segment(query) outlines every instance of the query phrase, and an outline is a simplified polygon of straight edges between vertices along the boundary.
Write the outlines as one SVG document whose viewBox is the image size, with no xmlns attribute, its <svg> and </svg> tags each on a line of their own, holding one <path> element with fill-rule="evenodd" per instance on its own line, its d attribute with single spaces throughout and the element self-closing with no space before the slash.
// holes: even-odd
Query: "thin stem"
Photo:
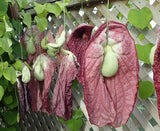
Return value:
<svg viewBox="0 0 160 131">
<path fill-rule="evenodd" d="M 18 44 L 20 44 L 21 56 L 22 60 L 24 58 L 23 55 L 23 50 L 21 42 Z"/>
<path fill-rule="evenodd" d="M 64 32 L 65 30 L 65 16 L 66 18 L 65 13 L 65 0 L 63 0 L 63 4 L 64 4 L 63 8 L 63 12 L 64 22 Z"/>
<path fill-rule="evenodd" d="M 32 69 L 26 61 L 24 63 L 31 71 Z"/>
<path fill-rule="evenodd" d="M 107 41 L 106 46 L 108 44 L 108 40 L 109 30 L 109 19 L 108 21 L 109 17 L 109 0 L 107 2 L 107 29 L 106 33 Z"/>
<path fill-rule="evenodd" d="M 15 88 L 15 94 L 16 100 L 18 104 L 17 107 L 18 108 L 18 112 L 20 112 L 19 102 L 17 90 L 19 88 Z M 18 79 L 18 78 L 17 77 L 17 79 Z M 20 82 L 20 81 L 19 80 L 19 82 Z"/>
<path fill-rule="evenodd" d="M 71 53 L 71 52 L 62 48 L 60 48 L 60 50 L 63 54 L 68 55 Z"/>
</svg>

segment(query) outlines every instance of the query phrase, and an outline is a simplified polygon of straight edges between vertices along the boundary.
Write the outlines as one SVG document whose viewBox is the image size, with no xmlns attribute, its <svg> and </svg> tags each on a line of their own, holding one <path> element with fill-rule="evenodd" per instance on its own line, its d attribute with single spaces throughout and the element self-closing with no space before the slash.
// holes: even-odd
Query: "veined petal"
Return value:
<svg viewBox="0 0 160 131">
<path fill-rule="evenodd" d="M 82 75 L 82 69 L 83 67 L 82 60 L 84 56 L 84 54 L 88 46 L 88 41 L 90 40 L 91 34 L 93 27 L 85 24 L 81 24 L 83 25 L 78 26 L 72 33 L 70 38 L 67 44 L 69 48 L 69 49 L 77 58 L 78 63 L 81 65 L 80 68 L 78 80 L 81 82 L 83 81 L 81 79 Z"/>
<path fill-rule="evenodd" d="M 160 51 L 160 26 L 157 31 L 157 36 L 158 34 L 157 40 L 157 44 L 156 42 L 157 46 L 157 47 L 155 51 L 154 57 L 153 72 L 154 75 L 153 76 L 154 84 L 157 96 L 157 104 L 159 116 L 160 118 L 160 55 L 159 57 Z"/>
<path fill-rule="evenodd" d="M 51 114 L 52 113 L 50 105 L 48 96 L 49 90 L 50 89 L 52 80 L 54 76 L 55 68 L 56 70 L 56 65 L 53 61 L 49 56 L 43 56 L 46 58 L 44 58 L 42 66 L 43 66 L 44 76 L 45 76 L 44 78 L 44 82 L 42 94 L 42 107 L 41 109 L 43 112 Z"/>
<path fill-rule="evenodd" d="M 79 67 L 77 62 L 75 61 L 73 56 L 71 55 L 67 55 L 65 56 L 64 56 L 61 62 L 59 71 L 57 81 L 55 86 L 53 95 L 51 99 L 51 103 L 54 113 L 59 116 L 63 118 L 64 120 L 71 119 L 72 115 L 72 84 L 73 80 L 77 77 L 78 71 L 78 67 Z"/>
<path fill-rule="evenodd" d="M 128 120 L 132 112 L 136 101 L 138 89 L 138 77 L 139 67 L 137 54 L 135 46 L 135 43 L 128 30 L 126 26 L 120 23 L 115 22 L 111 21 L 109 24 L 109 37 L 113 39 L 118 43 L 120 43 L 119 50 L 117 46 L 117 52 L 121 51 L 119 52 L 121 53 L 117 53 L 118 63 L 118 71 L 114 76 L 110 78 L 106 77 L 104 79 L 106 85 L 113 101 L 116 112 L 116 116 L 115 121 L 110 124 L 114 127 L 119 127 L 125 124 Z"/>
</svg>

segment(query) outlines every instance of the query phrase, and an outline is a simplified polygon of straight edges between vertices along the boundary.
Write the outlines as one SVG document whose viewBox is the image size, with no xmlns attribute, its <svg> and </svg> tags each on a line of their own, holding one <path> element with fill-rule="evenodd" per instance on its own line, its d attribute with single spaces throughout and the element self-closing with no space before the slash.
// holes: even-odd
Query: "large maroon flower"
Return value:
<svg viewBox="0 0 160 131">
<path fill-rule="evenodd" d="M 84 41 L 83 37 L 84 32 L 79 32 L 79 30 L 85 30 L 87 26 L 82 25 L 75 30 L 72 34 L 68 44 L 69 49 L 77 56 L 79 62 L 81 67 L 80 74 L 80 80 L 83 84 L 85 101 L 90 120 L 91 123 L 101 127 L 109 124 L 114 127 L 118 127 L 126 123 L 133 109 L 136 100 L 138 88 L 138 74 L 139 68 L 136 50 L 134 41 L 130 35 L 126 27 L 122 24 L 115 22 L 109 22 L 109 43 L 112 39 L 112 41 L 109 45 L 116 56 L 118 60 L 118 71 L 114 76 L 110 77 L 106 77 L 102 76 L 101 70 L 102 64 L 104 60 L 104 51 L 103 46 L 106 41 L 106 23 L 102 24 L 89 41 Z M 89 30 L 88 36 L 89 38 L 92 30 Z M 77 50 L 82 50 L 82 54 L 80 51 L 77 54 Z M 83 47 L 84 44 L 86 48 Z"/>
<path fill-rule="evenodd" d="M 70 52 L 66 50 L 67 48 L 66 41 L 63 46 L 64 47 L 60 47 L 58 54 L 57 52 L 56 60 L 58 77 L 56 83 L 51 100 L 51 105 L 55 114 L 63 118 L 64 120 L 71 119 L 72 115 L 72 86 L 73 80 L 77 77 L 79 65 L 77 62 L 76 57 Z M 48 31 L 47 37 L 47 41 L 50 43 L 55 43 L 55 41 L 52 36 L 50 31 L 49 33 Z M 63 30 L 63 26 L 62 25 L 59 29 L 58 33 L 56 34 L 56 38 L 60 37 L 64 29 Z M 67 40 L 69 36 L 69 34 L 68 33 L 67 36 Z"/>
<path fill-rule="evenodd" d="M 54 89 L 53 96 L 51 100 L 51 104 L 53 108 L 54 113 L 59 116 L 63 118 L 64 120 L 71 119 L 72 115 L 72 85 L 73 81 L 77 76 L 78 72 L 78 68 L 79 66 L 74 57 L 73 54 L 68 54 L 62 58 L 59 70 L 58 75 L 57 81 Z"/>
<path fill-rule="evenodd" d="M 157 41 L 157 47 L 155 51 L 154 57 L 153 72 L 154 76 L 153 74 L 154 85 L 156 90 L 157 98 L 157 103 L 159 115 L 160 118 L 160 27 L 157 31 L 158 36 Z"/>
</svg>

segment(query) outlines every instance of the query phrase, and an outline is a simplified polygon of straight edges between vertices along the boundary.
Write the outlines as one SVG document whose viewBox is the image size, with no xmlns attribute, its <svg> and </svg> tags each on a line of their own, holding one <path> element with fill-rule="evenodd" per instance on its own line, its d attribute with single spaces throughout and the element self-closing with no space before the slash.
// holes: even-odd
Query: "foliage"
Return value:
<svg viewBox="0 0 160 131">
<path fill-rule="evenodd" d="M 141 10 L 131 9 L 128 14 L 128 21 L 136 27 L 143 30 L 144 28 L 148 26 L 150 21 L 151 21 L 152 17 L 152 13 L 150 9 L 146 7 L 142 8 Z"/>
<path fill-rule="evenodd" d="M 140 81 L 139 84 L 139 94 L 140 98 L 145 99 L 149 97 L 154 93 L 154 88 L 155 90 L 153 83 L 152 83 L 149 81 Z"/>
<path fill-rule="evenodd" d="M 65 121 L 61 118 L 58 119 L 63 123 L 67 125 L 70 130 L 71 131 L 79 131 L 79 130 L 81 127 L 83 123 L 82 116 L 83 118 L 83 113 L 79 108 L 78 110 L 74 111 L 76 110 L 73 110 L 72 115 L 72 119 L 68 119 L 70 120 Z"/>
<path fill-rule="evenodd" d="M 139 40 L 142 41 L 144 40 L 145 36 L 144 35 L 140 33 L 138 36 Z"/>
<path fill-rule="evenodd" d="M 138 55 L 138 59 L 148 64 L 150 64 L 149 56 L 150 54 L 151 49 L 154 45 L 150 43 L 149 43 L 145 45 L 136 44 L 137 53 Z"/>
</svg>

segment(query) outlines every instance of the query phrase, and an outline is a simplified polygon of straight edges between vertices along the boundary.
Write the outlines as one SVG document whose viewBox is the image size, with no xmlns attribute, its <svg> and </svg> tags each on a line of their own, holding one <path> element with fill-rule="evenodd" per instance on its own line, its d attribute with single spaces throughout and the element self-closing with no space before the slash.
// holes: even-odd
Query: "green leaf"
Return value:
<svg viewBox="0 0 160 131">
<path fill-rule="evenodd" d="M 11 103 L 10 104 L 6 104 L 5 102 L 5 104 L 8 108 L 13 109 L 17 107 L 18 106 L 18 102 L 17 99 L 15 95 L 15 91 L 13 89 L 11 93 L 12 94 L 12 98 L 13 98 Z M 12 86 L 12 88 L 13 88 L 13 87 Z"/>
<path fill-rule="evenodd" d="M 4 89 L 0 84 L 0 101 L 1 101 L 4 94 Z"/>
<path fill-rule="evenodd" d="M 21 12 L 24 18 L 23 17 L 23 22 L 26 26 L 27 25 L 28 28 L 32 27 L 31 26 L 31 14 L 29 13 L 25 13 L 24 10 Z"/>
<path fill-rule="evenodd" d="M 41 14 L 46 10 L 46 6 L 44 5 L 39 4 L 36 2 L 34 2 L 35 8 L 34 6 L 34 10 L 35 10 L 37 14 Z"/>
<path fill-rule="evenodd" d="M 121 14 L 120 12 L 117 16 L 118 19 L 121 20 L 122 20 L 123 16 L 122 12 Z"/>
<path fill-rule="evenodd" d="M 138 59 L 148 64 L 150 64 L 149 55 L 150 55 L 150 51 L 151 49 L 154 45 L 150 43 L 149 43 L 145 45 L 142 45 L 136 44 L 137 53 L 138 55 Z"/>
<path fill-rule="evenodd" d="M 0 47 L 6 52 L 11 53 L 11 49 L 9 43 L 10 45 L 9 41 L 10 43 L 9 39 L 8 39 L 5 37 L 1 38 L 0 39 Z"/>
<path fill-rule="evenodd" d="M 23 25 L 22 25 L 20 20 L 18 20 L 12 19 L 12 22 L 13 26 L 16 30 L 19 36 L 20 34 L 21 33 L 23 29 Z"/>
<path fill-rule="evenodd" d="M 6 90 L 8 86 L 8 80 L 6 80 L 3 76 L 0 80 L 0 83 L 4 83 L 2 85 L 4 90 Z"/>
<path fill-rule="evenodd" d="M 13 101 L 13 96 L 11 95 L 7 96 L 5 96 L 3 100 L 3 102 L 7 105 L 11 104 Z"/>
<path fill-rule="evenodd" d="M 65 3 L 63 3 L 58 1 L 54 2 L 57 3 L 55 4 L 59 6 L 62 11 L 65 6 Z"/>
<path fill-rule="evenodd" d="M 74 90 L 77 86 L 79 83 L 77 79 L 76 78 L 73 82 L 72 86 L 72 90 Z"/>
<path fill-rule="evenodd" d="M 144 35 L 140 33 L 138 36 L 139 40 L 142 41 L 144 40 L 145 36 Z"/>
<path fill-rule="evenodd" d="M 154 86 L 152 82 L 148 81 L 140 81 L 139 84 L 139 94 L 140 98 L 145 99 L 151 96 L 154 92 Z"/>
<path fill-rule="evenodd" d="M 15 61 L 15 55 L 13 54 L 9 54 L 9 58 L 11 61 Z"/>
<path fill-rule="evenodd" d="M 83 113 L 79 108 L 78 110 L 74 111 L 76 110 L 73 110 L 72 119 L 70 119 L 66 121 L 65 121 L 61 118 L 59 118 L 60 122 L 61 122 L 67 125 L 67 126 L 70 130 L 71 131 L 80 131 L 78 130 L 82 127 L 83 123 L 82 116 L 83 118 Z"/>
<path fill-rule="evenodd" d="M 13 85 L 16 81 L 16 72 L 14 68 L 13 67 L 9 67 L 3 71 L 3 75 L 5 78 L 6 79 L 12 83 Z"/>
<path fill-rule="evenodd" d="M 151 24 L 149 23 L 148 27 L 152 30 L 153 29 Z"/>
<path fill-rule="evenodd" d="M 35 16 L 35 20 L 37 23 L 37 27 L 40 32 L 40 33 L 44 31 L 46 27 L 47 28 L 48 27 L 48 23 L 47 19 L 42 17 L 43 18 L 41 18 L 37 16 Z"/>
<path fill-rule="evenodd" d="M 16 0 L 20 8 L 20 9 L 25 8 L 28 4 L 27 0 Z"/>
<path fill-rule="evenodd" d="M 141 10 L 131 9 L 128 14 L 128 21 L 136 27 L 143 30 L 144 28 L 148 26 L 150 21 L 151 21 L 152 17 L 152 13 L 150 9 L 146 7 L 142 8 Z"/>
<path fill-rule="evenodd" d="M 10 110 L 3 113 L 5 114 L 2 114 L 3 118 L 8 125 L 12 125 L 16 123 L 17 121 L 17 113 L 19 113 L 15 110 Z"/>
<path fill-rule="evenodd" d="M 1 62 L 0 63 L 0 79 L 2 77 L 3 73 L 4 70 L 8 68 L 8 62 L 3 62 L 5 63 Z"/>
<path fill-rule="evenodd" d="M 17 41 L 13 41 L 13 47 L 12 45 L 13 51 L 14 54 L 22 59 L 27 59 L 27 53 L 24 46 L 18 42 Z"/>
<path fill-rule="evenodd" d="M 3 19 L 5 26 L 6 32 L 10 32 L 14 29 L 11 27 L 10 28 L 10 24 L 9 26 L 8 21 L 6 21 L 6 17 L 4 16 L 3 15 Z"/>
<path fill-rule="evenodd" d="M 78 118 L 80 119 L 73 120 L 75 119 L 68 120 L 66 123 L 66 124 L 70 130 L 71 131 L 80 131 L 78 130 L 82 127 L 83 123 L 82 119 Z"/>
<path fill-rule="evenodd" d="M 6 128 L 0 127 L 0 131 L 17 131 L 16 128 L 17 127 L 10 127 Z"/>
<path fill-rule="evenodd" d="M 65 0 L 65 4 L 69 4 L 70 0 Z"/>
<path fill-rule="evenodd" d="M 5 52 L 2 48 L 1 46 L 0 48 L 0 55 L 1 55 Z"/>
<path fill-rule="evenodd" d="M 47 2 L 46 7 L 47 11 L 51 13 L 55 14 L 56 17 L 58 17 L 62 11 L 60 7 L 58 5 L 54 5 L 54 7 L 52 4 L 48 3 Z"/>
<path fill-rule="evenodd" d="M 74 111 L 76 110 L 73 110 L 73 114 L 72 118 L 74 119 L 78 119 L 83 117 L 83 111 L 82 113 L 81 109 L 77 109 L 79 110 Z"/>
<path fill-rule="evenodd" d="M 0 22 L 0 37 L 2 37 L 5 31 L 5 24 L 2 22 Z"/>
<path fill-rule="evenodd" d="M 17 71 L 18 71 L 22 72 L 22 61 L 20 60 L 16 60 L 16 61 L 13 65 Z"/>
<path fill-rule="evenodd" d="M 6 0 L 0 0 L 0 16 L 7 14 L 8 6 L 8 2 L 7 4 Z"/>
<path fill-rule="evenodd" d="M 83 120 L 81 118 L 75 119 L 70 119 L 66 121 L 65 121 L 61 118 L 59 118 L 60 122 L 61 122 L 67 125 L 67 126 L 70 130 L 71 131 L 80 131 L 78 130 L 82 127 L 83 123 Z"/>
</svg>

